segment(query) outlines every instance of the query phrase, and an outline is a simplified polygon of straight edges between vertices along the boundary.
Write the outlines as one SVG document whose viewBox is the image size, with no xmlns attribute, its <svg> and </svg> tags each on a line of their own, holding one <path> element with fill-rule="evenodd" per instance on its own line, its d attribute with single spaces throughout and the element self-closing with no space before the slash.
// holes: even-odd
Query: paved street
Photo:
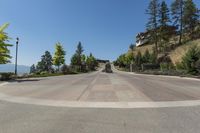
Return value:
<svg viewBox="0 0 200 133">
<path fill-rule="evenodd" d="M 200 125 L 200 81 L 195 79 L 190 79 L 174 77 L 153 76 L 132 74 L 116 71 L 112 74 L 103 73 L 99 71 L 94 73 L 86 74 L 44 78 L 24 80 L 9 83 L 0 86 L 0 133 L 56 133 L 54 132 L 63 133 L 134 133 L 132 132 L 141 133 L 198 133 Z M 72 104 L 71 108 L 59 105 L 66 105 L 70 102 L 75 104 L 79 103 L 75 109 Z M 140 108 L 135 108 L 135 103 L 145 105 Z M 126 109 L 125 103 L 133 104 Z M 180 103 L 184 106 L 179 107 Z M 193 105 L 196 101 L 197 104 Z"/>
</svg>

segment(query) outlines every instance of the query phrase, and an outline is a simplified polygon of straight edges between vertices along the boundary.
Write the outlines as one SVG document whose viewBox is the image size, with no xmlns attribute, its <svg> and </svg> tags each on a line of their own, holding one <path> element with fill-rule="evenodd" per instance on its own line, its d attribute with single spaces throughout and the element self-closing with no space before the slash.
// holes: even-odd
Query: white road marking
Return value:
<svg viewBox="0 0 200 133">
<path fill-rule="evenodd" d="M 0 86 L 4 86 L 10 83 L 6 82 L 3 82 L 5 83 L 1 83 Z"/>
<path fill-rule="evenodd" d="M 142 108 L 158 108 L 175 107 L 187 107 L 200 106 L 200 100 L 177 101 L 173 101 L 155 102 L 93 102 L 75 101 L 64 101 L 50 100 L 38 99 L 25 97 L 21 97 L 11 96 L 1 93 L 0 94 L 0 100 L 15 103 L 25 104 L 38 105 L 46 106 L 61 107 L 82 108 L 108 108 L 113 109 L 111 108 L 119 109 L 123 108 L 127 109 Z"/>
</svg>

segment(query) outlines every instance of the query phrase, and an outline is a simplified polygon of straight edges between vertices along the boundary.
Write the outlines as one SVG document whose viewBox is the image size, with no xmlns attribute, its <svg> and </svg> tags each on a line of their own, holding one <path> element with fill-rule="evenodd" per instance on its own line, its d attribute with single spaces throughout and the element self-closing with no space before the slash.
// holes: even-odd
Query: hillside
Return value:
<svg viewBox="0 0 200 133">
<path fill-rule="evenodd" d="M 169 52 L 169 56 L 170 56 L 173 63 L 175 64 L 179 62 L 181 62 L 182 58 L 185 54 L 189 48 L 190 47 L 194 45 L 196 45 L 200 47 L 200 39 L 192 41 L 190 41 L 180 46 L 179 46 L 173 50 Z M 136 55 L 139 50 L 143 55 L 145 52 L 147 48 L 150 52 L 152 52 L 152 48 L 155 46 L 152 44 L 146 44 L 146 45 L 138 47 L 136 47 L 134 51 L 132 52 Z M 130 49 L 127 53 L 131 52 Z"/>
</svg>

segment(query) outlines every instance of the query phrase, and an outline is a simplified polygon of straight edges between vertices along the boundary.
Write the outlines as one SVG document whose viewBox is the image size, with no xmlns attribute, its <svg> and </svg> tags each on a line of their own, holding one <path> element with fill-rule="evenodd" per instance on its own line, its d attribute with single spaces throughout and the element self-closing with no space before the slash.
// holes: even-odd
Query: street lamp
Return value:
<svg viewBox="0 0 200 133">
<path fill-rule="evenodd" d="M 19 38 L 17 36 L 16 41 L 16 52 L 15 65 L 15 75 L 17 75 L 17 63 L 18 51 Z"/>
</svg>

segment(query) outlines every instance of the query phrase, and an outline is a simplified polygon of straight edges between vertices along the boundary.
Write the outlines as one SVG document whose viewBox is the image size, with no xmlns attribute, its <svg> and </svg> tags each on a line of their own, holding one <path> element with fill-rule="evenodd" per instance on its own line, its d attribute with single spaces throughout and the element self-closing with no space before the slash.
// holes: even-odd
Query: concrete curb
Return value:
<svg viewBox="0 0 200 133">
<path fill-rule="evenodd" d="M 156 77 L 154 76 L 158 77 L 169 78 L 184 79 L 189 80 L 193 80 L 200 81 L 200 79 L 187 77 L 176 76 L 162 75 L 156 75 L 146 74 L 142 74 L 131 72 L 127 72 L 118 70 L 114 67 L 113 67 L 115 72 L 117 72 L 127 74 L 135 75 L 139 75 L 151 77 Z"/>
<path fill-rule="evenodd" d="M 4 83 L 0 83 L 0 87 L 6 85 L 10 83 L 7 82 L 2 82 Z"/>
</svg>

